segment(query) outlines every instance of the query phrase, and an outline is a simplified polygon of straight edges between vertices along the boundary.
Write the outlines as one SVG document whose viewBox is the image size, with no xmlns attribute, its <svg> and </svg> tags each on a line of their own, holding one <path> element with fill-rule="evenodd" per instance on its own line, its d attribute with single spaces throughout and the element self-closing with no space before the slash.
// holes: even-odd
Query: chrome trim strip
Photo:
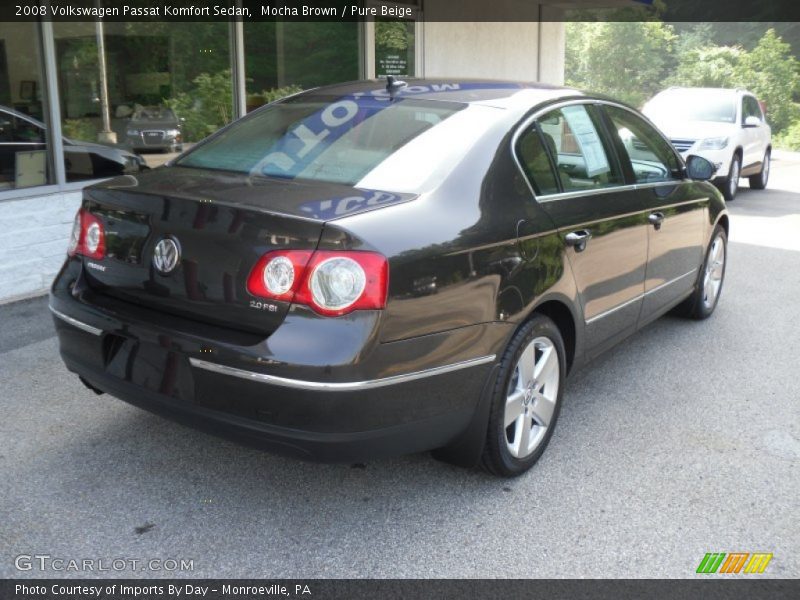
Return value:
<svg viewBox="0 0 800 600">
<path fill-rule="evenodd" d="M 67 315 L 57 310 L 50 305 L 48 305 L 50 311 L 57 317 L 69 324 L 93 335 L 100 336 L 103 332 L 103 330 L 89 325 Z"/>
<path fill-rule="evenodd" d="M 496 355 L 485 356 L 420 371 L 378 379 L 353 382 L 320 382 L 292 379 L 227 366 L 195 358 L 190 358 L 190 363 L 194 367 L 222 374 L 249 380 L 297 389 L 324 391 L 355 391 L 378 388 L 407 382 L 451 372 L 492 362 L 496 359 Z"/>
<path fill-rule="evenodd" d="M 601 319 L 634 303 L 643 299 L 644 294 L 640 294 L 628 300 L 589 319 L 585 321 L 585 325 L 589 325 Z"/>
<path fill-rule="evenodd" d="M 698 271 L 696 268 L 688 272 L 669 281 L 665 282 L 630 299 L 585 321 L 585 324 L 588 325 L 613 313 L 639 300 L 642 300 L 649 295 L 654 293 L 666 287 L 674 284 L 692 275 L 695 275 Z"/>
<path fill-rule="evenodd" d="M 694 269 L 672 280 L 663 283 L 651 289 L 644 292 L 643 297 L 656 292 L 666 287 L 674 284 L 689 276 L 694 275 L 698 272 L 698 269 Z"/>
</svg>

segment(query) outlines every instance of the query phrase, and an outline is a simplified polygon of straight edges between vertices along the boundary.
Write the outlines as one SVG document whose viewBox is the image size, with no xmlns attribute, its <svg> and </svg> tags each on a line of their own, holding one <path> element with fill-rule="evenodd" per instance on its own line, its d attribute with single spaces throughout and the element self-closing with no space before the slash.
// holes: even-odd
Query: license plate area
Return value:
<svg viewBox="0 0 800 600">
<path fill-rule="evenodd" d="M 185 355 L 172 349 L 168 338 L 160 340 L 161 344 L 143 343 L 131 337 L 113 334 L 105 334 L 103 341 L 103 354 L 106 372 L 111 375 L 146 389 L 172 398 L 190 402 L 194 400 L 194 387 L 192 371 L 188 360 Z"/>
</svg>

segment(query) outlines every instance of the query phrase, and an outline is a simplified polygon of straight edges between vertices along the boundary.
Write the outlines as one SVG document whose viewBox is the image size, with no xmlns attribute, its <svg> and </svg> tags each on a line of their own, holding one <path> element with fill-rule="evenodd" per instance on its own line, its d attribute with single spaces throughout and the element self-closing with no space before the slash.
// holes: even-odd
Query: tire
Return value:
<svg viewBox="0 0 800 600">
<path fill-rule="evenodd" d="M 734 199 L 738 190 L 741 171 L 741 159 L 738 153 L 735 153 L 733 157 L 728 175 L 725 179 L 720 188 L 725 200 L 729 202 Z"/>
<path fill-rule="evenodd" d="M 566 355 L 561 333 L 553 321 L 542 315 L 534 315 L 514 336 L 505 351 L 493 386 L 486 440 L 481 461 L 483 468 L 494 475 L 512 477 L 520 475 L 533 466 L 543 453 L 552 436 L 560 410 L 566 369 Z M 519 415 L 506 426 L 506 421 L 515 414 Z M 538 372 L 538 380 L 530 380 Z"/>
<path fill-rule="evenodd" d="M 692 295 L 677 307 L 674 312 L 678 315 L 699 320 L 705 319 L 711 316 L 718 304 L 724 282 L 727 260 L 727 238 L 725 230 L 718 224 L 715 228 L 706 252 L 705 258 Z M 711 287 L 714 291 L 713 297 L 709 302 L 708 295 L 710 291 L 707 285 L 708 281 L 707 277 L 712 276 L 715 267 L 719 276 L 718 285 Z M 721 244 L 721 252 L 722 264 L 708 269 L 711 262 L 717 260 L 711 255 L 719 250 L 714 248 L 717 241 Z"/>
<path fill-rule="evenodd" d="M 762 190 L 766 188 L 768 184 L 771 167 L 771 151 L 767 149 L 762 164 L 762 168 L 759 174 L 749 177 L 749 184 L 751 189 Z"/>
</svg>

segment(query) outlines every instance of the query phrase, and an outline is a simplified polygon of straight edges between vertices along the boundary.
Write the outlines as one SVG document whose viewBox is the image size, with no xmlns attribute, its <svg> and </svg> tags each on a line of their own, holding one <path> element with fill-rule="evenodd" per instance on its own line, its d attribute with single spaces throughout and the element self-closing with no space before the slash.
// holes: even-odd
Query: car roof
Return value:
<svg viewBox="0 0 800 600">
<path fill-rule="evenodd" d="M 397 94 L 401 97 L 484 105 L 512 109 L 526 109 L 541 103 L 562 98 L 584 96 L 582 92 L 574 89 L 542 83 L 520 81 L 465 78 L 403 78 L 406 84 Z M 302 95 L 321 95 L 337 97 L 355 95 L 373 95 L 384 97 L 388 95 L 386 80 L 374 79 L 348 82 L 316 88 L 303 93 Z"/>
<path fill-rule="evenodd" d="M 754 95 L 753 93 L 743 88 L 730 88 L 708 87 L 671 87 L 658 93 L 658 95 L 670 93 L 693 93 L 697 92 L 706 93 L 718 93 L 716 94 L 728 93 L 732 95 Z"/>
</svg>

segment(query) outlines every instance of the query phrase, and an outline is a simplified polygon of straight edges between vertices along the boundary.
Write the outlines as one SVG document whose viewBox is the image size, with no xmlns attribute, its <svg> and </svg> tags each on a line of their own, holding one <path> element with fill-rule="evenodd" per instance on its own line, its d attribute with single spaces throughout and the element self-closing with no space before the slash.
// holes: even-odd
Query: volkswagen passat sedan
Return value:
<svg viewBox="0 0 800 600">
<path fill-rule="evenodd" d="M 715 310 L 724 278 L 728 217 L 720 193 L 705 181 L 715 170 L 706 159 L 689 157 L 686 164 L 661 134 L 635 110 L 619 103 L 559 88 L 505 82 L 420 80 L 411 82 L 362 82 L 316 89 L 264 107 L 225 128 L 163 168 L 86 188 L 65 263 L 53 285 L 50 300 L 64 362 L 88 387 L 185 422 L 203 426 L 278 450 L 324 461 L 349 461 L 435 449 L 437 456 L 465 466 L 480 463 L 497 475 L 519 475 L 539 458 L 553 433 L 568 372 L 671 309 L 701 319 Z M 621 132 L 636 139 L 637 157 L 628 156 Z"/>
</svg>

